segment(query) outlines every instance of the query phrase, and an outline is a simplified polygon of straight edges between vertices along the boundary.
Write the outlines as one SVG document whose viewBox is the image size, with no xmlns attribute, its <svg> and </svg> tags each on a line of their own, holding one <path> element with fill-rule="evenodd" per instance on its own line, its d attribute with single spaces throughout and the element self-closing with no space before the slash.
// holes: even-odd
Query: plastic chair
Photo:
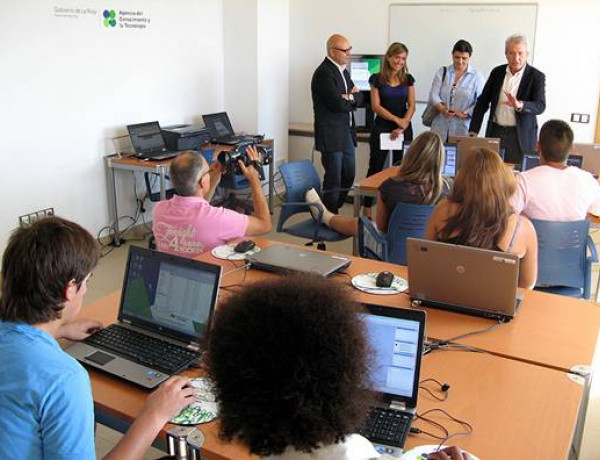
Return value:
<svg viewBox="0 0 600 460">
<path fill-rule="evenodd" d="M 535 290 L 573 297 L 590 299 L 591 291 L 591 266 L 593 262 L 598 262 L 598 254 L 594 243 L 588 233 L 590 224 L 587 220 L 568 222 L 556 222 L 531 219 L 538 237 L 538 274 Z"/>
<path fill-rule="evenodd" d="M 312 162 L 308 160 L 285 163 L 280 166 L 280 171 L 286 190 L 284 203 L 280 205 L 280 213 L 276 231 L 283 232 L 299 237 L 309 239 L 308 245 L 318 242 L 318 249 L 325 249 L 325 242 L 338 241 L 349 238 L 331 229 L 322 223 L 323 207 L 319 204 L 308 204 L 305 200 L 305 194 L 308 188 L 312 186 L 320 195 L 321 191 L 320 179 Z M 316 222 L 309 214 L 309 218 L 298 223 L 285 226 L 289 218 L 300 213 L 309 213 L 310 206 L 317 207 L 319 213 Z"/>
<path fill-rule="evenodd" d="M 425 237 L 425 229 L 435 205 L 423 205 L 403 203 L 398 203 L 393 211 L 388 224 L 388 233 L 384 234 L 377 230 L 371 221 L 364 217 L 359 218 L 359 253 L 361 257 L 385 261 L 401 265 L 406 265 L 406 239 L 410 237 L 421 238 Z"/>
</svg>

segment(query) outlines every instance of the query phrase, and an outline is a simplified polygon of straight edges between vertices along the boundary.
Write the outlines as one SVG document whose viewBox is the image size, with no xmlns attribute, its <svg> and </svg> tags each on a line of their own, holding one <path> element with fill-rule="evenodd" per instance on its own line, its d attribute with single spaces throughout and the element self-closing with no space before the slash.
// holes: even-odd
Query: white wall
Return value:
<svg viewBox="0 0 600 460">
<path fill-rule="evenodd" d="M 224 100 L 223 77 L 223 41 L 221 0 L 178 0 L 110 1 L 88 0 L 83 6 L 96 12 L 56 11 L 55 7 L 76 9 L 82 7 L 82 2 L 67 0 L 60 2 L 22 0 L 4 5 L 0 21 L 0 86 L 2 90 L 0 121 L 2 128 L 2 160 L 0 236 L 0 253 L 9 233 L 18 223 L 18 216 L 46 207 L 54 207 L 58 214 L 76 221 L 94 233 L 109 223 L 105 169 L 103 156 L 113 152 L 111 137 L 126 133 L 125 126 L 131 123 L 158 120 L 164 125 L 198 120 L 200 115 L 221 108 Z M 105 8 L 140 11 L 140 18 L 151 19 L 144 29 L 104 27 L 101 16 Z M 134 204 L 131 174 L 121 174 L 120 191 L 123 197 L 120 203 L 121 214 L 133 214 Z"/>
<path fill-rule="evenodd" d="M 287 159 L 289 100 L 289 81 L 288 77 L 289 55 L 289 0 L 223 0 L 224 18 L 225 94 L 225 105 L 232 119 L 232 123 L 236 131 L 264 134 L 275 141 L 275 155 L 277 160 Z"/>
<path fill-rule="evenodd" d="M 534 65 L 545 73 L 547 78 L 547 109 L 539 119 L 540 123 L 551 118 L 569 119 L 572 112 L 590 114 L 590 124 L 571 124 L 578 142 L 593 142 L 600 88 L 600 4 L 597 0 L 538 0 L 539 5 Z M 389 4 L 399 2 L 386 0 L 328 0 L 291 0 L 290 8 L 290 122 L 312 122 L 313 118 L 310 91 L 310 80 L 313 71 L 325 55 L 325 43 L 328 36 L 335 32 L 342 33 L 350 39 L 354 52 L 368 54 L 383 54 L 388 46 Z M 423 39 L 428 40 L 427 27 L 443 27 L 443 24 L 427 24 L 423 23 Z M 423 129 L 420 124 L 420 110 L 413 119 L 417 133 Z M 456 3 L 456 0 L 438 0 L 439 3 Z M 453 43 L 440 45 L 447 47 L 449 56 Z M 429 86 L 431 81 L 416 83 Z M 480 1 L 478 3 L 494 3 L 498 1 Z M 498 37 L 502 44 L 506 37 Z M 529 1 L 516 0 L 525 4 Z"/>
</svg>

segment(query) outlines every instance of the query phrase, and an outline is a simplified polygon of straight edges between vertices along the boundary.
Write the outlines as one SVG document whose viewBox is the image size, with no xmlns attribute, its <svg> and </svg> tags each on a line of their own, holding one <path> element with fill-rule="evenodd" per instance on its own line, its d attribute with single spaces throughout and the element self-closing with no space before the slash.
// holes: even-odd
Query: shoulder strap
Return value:
<svg viewBox="0 0 600 460">
<path fill-rule="evenodd" d="M 508 247 L 506 252 L 511 252 L 513 246 L 520 227 L 520 221 L 521 223 L 520 217 L 521 216 L 517 215 L 517 223 L 516 223 L 514 231 Z"/>
<path fill-rule="evenodd" d="M 443 73 L 442 84 L 443 84 L 446 77 L 447 69 L 447 67 L 445 66 L 443 66 Z"/>
</svg>

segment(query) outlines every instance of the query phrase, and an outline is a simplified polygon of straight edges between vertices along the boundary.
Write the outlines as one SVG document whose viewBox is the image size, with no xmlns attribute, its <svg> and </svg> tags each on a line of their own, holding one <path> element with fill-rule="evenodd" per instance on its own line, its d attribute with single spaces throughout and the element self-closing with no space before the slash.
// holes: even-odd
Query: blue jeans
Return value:
<svg viewBox="0 0 600 460">
<path fill-rule="evenodd" d="M 341 191 L 340 189 L 350 189 L 353 185 L 355 174 L 355 149 L 353 139 L 349 134 L 347 147 L 343 151 L 327 152 L 322 152 L 321 157 L 321 162 L 325 171 L 323 182 L 323 202 L 326 208 L 335 213 L 337 213 L 339 209 L 343 204 L 348 193 L 348 190 Z"/>
</svg>

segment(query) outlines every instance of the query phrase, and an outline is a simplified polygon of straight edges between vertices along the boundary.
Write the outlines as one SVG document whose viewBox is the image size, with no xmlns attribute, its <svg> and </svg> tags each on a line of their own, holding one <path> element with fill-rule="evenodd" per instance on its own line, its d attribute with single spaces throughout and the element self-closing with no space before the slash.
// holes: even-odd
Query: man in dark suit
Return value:
<svg viewBox="0 0 600 460">
<path fill-rule="evenodd" d="M 337 213 L 343 203 L 348 192 L 339 190 L 350 188 L 353 184 L 355 173 L 355 151 L 356 141 L 353 111 L 355 110 L 361 96 L 359 90 L 352 81 L 349 73 L 346 69 L 352 48 L 346 38 L 337 34 L 331 36 L 327 42 L 327 56 L 315 71 L 312 78 L 311 87 L 314 112 L 315 147 L 321 154 L 321 161 L 325 171 L 323 182 L 323 202 L 330 211 Z"/>
<path fill-rule="evenodd" d="M 490 106 L 490 113 L 486 131 L 486 137 L 501 138 L 501 146 L 505 148 L 505 161 L 508 163 L 521 164 L 524 153 L 532 153 L 535 149 L 538 128 L 536 116 L 544 112 L 546 104 L 545 99 L 545 75 L 527 63 L 528 49 L 526 36 L 514 35 L 507 38 L 505 45 L 505 53 L 508 64 L 499 66 L 492 70 L 474 109 L 469 130 L 471 136 L 476 136 L 480 129 L 485 112 Z"/>
</svg>

